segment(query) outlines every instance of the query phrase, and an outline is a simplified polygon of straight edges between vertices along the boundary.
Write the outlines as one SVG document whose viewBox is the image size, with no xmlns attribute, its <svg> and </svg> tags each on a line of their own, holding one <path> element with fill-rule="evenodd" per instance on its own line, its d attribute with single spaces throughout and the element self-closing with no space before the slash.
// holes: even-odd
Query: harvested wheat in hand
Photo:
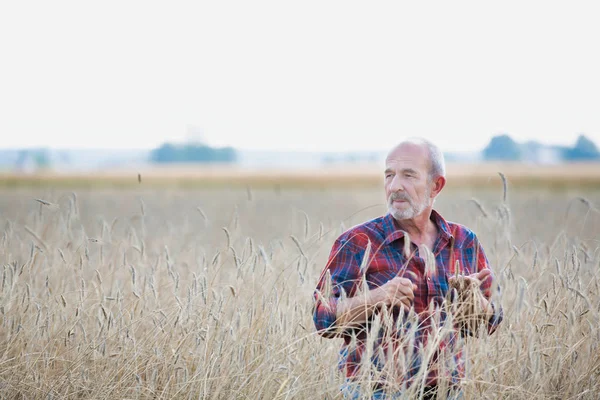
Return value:
<svg viewBox="0 0 600 400">
<path fill-rule="evenodd" d="M 478 332 L 480 325 L 487 323 L 487 314 L 484 305 L 488 303 L 480 289 L 481 282 L 476 279 L 462 275 L 456 275 L 449 278 L 450 294 L 449 302 L 450 311 L 453 315 L 455 320 L 462 331 L 470 331 L 474 336 Z"/>
</svg>

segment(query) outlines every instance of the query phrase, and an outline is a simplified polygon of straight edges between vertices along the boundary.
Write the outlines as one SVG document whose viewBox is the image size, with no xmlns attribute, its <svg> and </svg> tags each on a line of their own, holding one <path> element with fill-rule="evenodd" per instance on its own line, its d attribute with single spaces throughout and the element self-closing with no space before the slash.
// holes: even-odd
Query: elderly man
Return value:
<svg viewBox="0 0 600 400">
<path fill-rule="evenodd" d="M 422 394 L 424 398 L 435 398 L 437 392 L 456 393 L 457 384 L 464 375 L 464 357 L 461 350 L 464 338 L 474 333 L 461 324 L 449 307 L 451 294 L 460 294 L 448 288 L 459 273 L 467 283 L 474 283 L 481 294 L 477 297 L 480 321 L 487 325 L 487 331 L 491 334 L 502 320 L 502 308 L 492 300 L 492 273 L 482 247 L 474 233 L 464 226 L 447 221 L 433 209 L 433 203 L 446 184 L 443 154 L 434 144 L 422 139 L 410 139 L 401 143 L 390 151 L 386 159 L 385 178 L 385 191 L 388 207 L 388 214 L 352 228 L 341 235 L 334 244 L 328 263 L 321 276 L 315 292 L 314 322 L 319 334 L 327 338 L 344 338 L 340 367 L 346 374 L 345 397 L 360 398 L 366 394 L 378 398 L 395 398 L 405 392 Z"/>
</svg>

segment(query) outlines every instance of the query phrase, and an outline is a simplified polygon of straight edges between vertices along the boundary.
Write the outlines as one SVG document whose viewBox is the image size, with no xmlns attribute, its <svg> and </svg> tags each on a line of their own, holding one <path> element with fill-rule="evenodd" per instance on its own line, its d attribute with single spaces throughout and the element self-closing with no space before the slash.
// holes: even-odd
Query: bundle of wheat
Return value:
<svg viewBox="0 0 600 400">
<path fill-rule="evenodd" d="M 455 321 L 460 329 L 464 332 L 468 332 L 474 335 L 478 333 L 479 327 L 487 321 L 486 311 L 483 306 L 487 303 L 480 288 L 481 282 L 475 278 L 462 275 L 454 275 L 449 280 L 450 289 L 448 302 L 450 309 Z"/>
</svg>

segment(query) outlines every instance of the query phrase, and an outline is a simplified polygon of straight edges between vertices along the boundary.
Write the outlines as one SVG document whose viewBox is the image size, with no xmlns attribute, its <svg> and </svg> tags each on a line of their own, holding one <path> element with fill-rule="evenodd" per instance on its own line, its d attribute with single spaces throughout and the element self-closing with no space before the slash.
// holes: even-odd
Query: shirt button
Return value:
<svg viewBox="0 0 600 400">
<path fill-rule="evenodd" d="M 431 281 L 431 278 L 429 277 L 426 278 L 428 279 L 426 280 Z"/>
</svg>

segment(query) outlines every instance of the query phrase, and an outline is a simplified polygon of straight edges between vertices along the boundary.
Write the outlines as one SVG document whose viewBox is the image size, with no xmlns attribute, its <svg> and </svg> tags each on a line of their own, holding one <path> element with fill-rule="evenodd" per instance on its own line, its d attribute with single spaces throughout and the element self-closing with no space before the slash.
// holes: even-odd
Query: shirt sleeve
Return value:
<svg viewBox="0 0 600 400">
<path fill-rule="evenodd" d="M 331 251 L 328 262 L 322 273 L 314 293 L 314 299 L 313 320 L 318 333 L 326 338 L 341 337 L 351 334 L 348 330 L 340 331 L 336 325 L 337 313 L 337 304 L 343 293 L 348 297 L 354 297 L 361 274 L 360 268 L 364 249 L 361 250 L 359 246 L 346 239 L 338 239 L 334 244 Z"/>
</svg>

